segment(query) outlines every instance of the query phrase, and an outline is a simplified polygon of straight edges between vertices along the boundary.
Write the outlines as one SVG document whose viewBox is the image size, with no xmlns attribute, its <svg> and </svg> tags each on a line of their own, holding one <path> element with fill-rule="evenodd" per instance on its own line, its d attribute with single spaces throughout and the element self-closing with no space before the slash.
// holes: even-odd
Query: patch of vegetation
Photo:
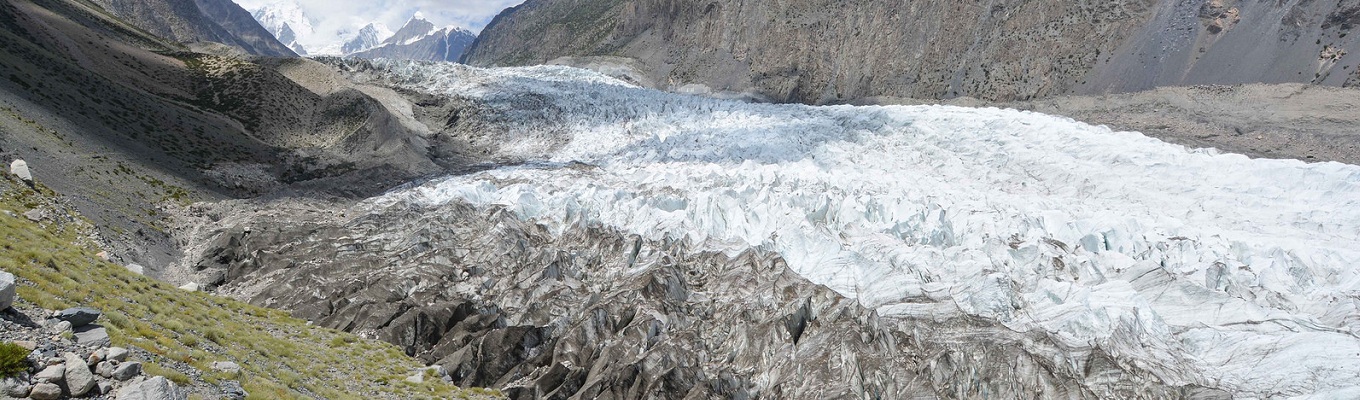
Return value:
<svg viewBox="0 0 1360 400">
<path fill-rule="evenodd" d="M 89 239 L 94 227 L 53 200 L 55 193 L 39 184 L 36 191 L 7 178 L 0 178 L 0 209 L 20 214 L 36 207 L 65 216 L 35 223 L 23 218 L 0 214 L 0 268 L 18 276 L 20 299 L 50 310 L 85 305 L 105 312 L 102 321 L 115 345 L 140 348 L 153 356 L 144 365 L 148 372 L 179 382 L 237 380 L 256 398 L 281 399 L 437 398 L 500 397 L 498 392 L 464 390 L 436 379 L 415 385 L 403 380 L 423 365 L 391 344 L 361 338 L 341 331 L 312 326 L 285 313 L 199 292 L 188 292 L 137 274 L 94 256 L 98 251 Z M 239 374 L 227 375 L 210 369 L 214 361 L 233 361 L 243 368 Z"/>
<path fill-rule="evenodd" d="M 10 377 L 27 370 L 28 366 L 26 358 L 30 351 L 16 344 L 9 342 L 0 343 L 0 378 Z"/>
</svg>

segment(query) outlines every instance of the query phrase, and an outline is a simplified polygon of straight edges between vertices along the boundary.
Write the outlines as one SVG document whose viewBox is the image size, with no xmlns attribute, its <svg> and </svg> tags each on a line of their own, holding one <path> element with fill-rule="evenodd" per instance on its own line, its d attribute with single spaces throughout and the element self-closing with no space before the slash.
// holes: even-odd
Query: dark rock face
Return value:
<svg viewBox="0 0 1360 400">
<path fill-rule="evenodd" d="M 54 317 L 59 320 L 70 322 L 73 328 L 78 327 L 82 327 L 96 321 L 102 314 L 100 311 L 86 307 L 78 307 L 76 308 L 69 308 L 61 311 Z"/>
<path fill-rule="evenodd" d="M 233 212 L 200 208 L 192 213 L 236 215 L 215 223 L 204 221 L 192 242 L 201 243 L 186 267 L 217 277 L 218 291 L 261 305 L 284 308 L 319 324 L 389 341 L 418 358 L 446 367 L 456 384 L 500 388 L 512 398 L 861 398 L 966 398 L 987 395 L 1091 398 L 1105 396 L 1133 398 L 1183 397 L 1196 388 L 1163 386 L 1157 378 L 1094 351 L 1087 359 L 1057 361 L 1030 355 L 1029 346 L 1055 346 L 1039 335 L 1019 333 L 975 320 L 922 321 L 881 318 L 852 300 L 809 282 L 789 270 L 778 255 L 756 248 L 735 254 L 708 251 L 683 242 L 647 240 L 591 226 L 578 226 L 556 234 L 499 209 L 478 209 L 462 204 L 435 206 L 361 204 L 357 206 L 285 203 L 270 205 L 227 203 L 209 207 L 238 208 Z"/>
<path fill-rule="evenodd" d="M 142 29 L 161 37 L 184 43 L 195 42 L 216 42 L 239 48 L 250 54 L 279 57 L 297 57 L 295 53 L 256 21 L 251 14 L 230 0 L 179 0 L 159 1 L 137 0 L 96 0 L 96 3 L 120 18 Z"/>
<path fill-rule="evenodd" d="M 749 92 L 776 102 L 835 103 L 875 97 L 947 98 L 969 96 L 992 100 L 1020 100 L 1057 95 L 1135 91 L 1163 85 L 1304 82 L 1342 86 L 1360 66 L 1360 35 L 1346 35 L 1354 26 L 1356 2 L 1276 2 L 1137 0 L 1108 2 L 1060 1 L 979 3 L 886 1 L 724 2 L 640 0 L 531 0 L 500 15 L 483 31 L 464 59 L 473 66 L 507 66 L 555 62 L 589 66 L 598 57 L 625 57 L 657 88 L 688 91 Z"/>
</svg>

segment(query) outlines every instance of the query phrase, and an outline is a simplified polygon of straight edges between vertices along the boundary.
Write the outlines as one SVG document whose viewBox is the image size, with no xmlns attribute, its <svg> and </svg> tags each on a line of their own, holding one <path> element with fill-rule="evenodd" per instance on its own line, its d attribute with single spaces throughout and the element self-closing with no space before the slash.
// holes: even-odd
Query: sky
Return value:
<svg viewBox="0 0 1360 400">
<path fill-rule="evenodd" d="M 344 0 L 234 0 L 246 10 L 253 11 L 266 5 L 292 2 L 298 4 L 311 19 L 316 30 L 315 34 L 299 41 L 305 46 L 316 47 L 321 43 L 336 42 L 347 33 L 351 34 L 370 22 L 382 22 L 395 32 L 419 10 L 426 18 L 437 26 L 453 25 L 478 33 L 499 11 L 523 2 L 523 0 L 386 0 L 366 1 Z"/>
</svg>

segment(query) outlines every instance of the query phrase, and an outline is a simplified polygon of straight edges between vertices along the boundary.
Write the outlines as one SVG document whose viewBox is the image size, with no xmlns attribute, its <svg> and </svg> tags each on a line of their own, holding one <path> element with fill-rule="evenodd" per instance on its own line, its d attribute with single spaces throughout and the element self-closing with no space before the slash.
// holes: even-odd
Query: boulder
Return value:
<svg viewBox="0 0 1360 400">
<path fill-rule="evenodd" d="M 68 321 L 58 321 L 53 327 L 54 330 L 58 332 L 63 332 L 71 330 L 73 325 Z"/>
<path fill-rule="evenodd" d="M 121 381 L 126 381 L 142 374 L 142 365 L 138 362 L 126 362 L 128 363 L 123 363 L 117 367 L 111 376 L 113 379 Z"/>
<path fill-rule="evenodd" d="M 60 311 L 55 317 L 60 320 L 70 322 L 73 328 L 79 327 L 90 324 L 97 320 L 102 313 L 92 308 L 84 307 L 75 307 Z"/>
<path fill-rule="evenodd" d="M 219 361 L 211 363 L 211 368 L 213 371 L 222 372 L 230 374 L 234 374 L 241 371 L 241 367 L 237 364 L 233 362 L 227 361 Z"/>
<path fill-rule="evenodd" d="M 126 348 L 118 347 L 110 347 L 107 351 L 107 359 L 115 361 L 120 362 L 126 361 L 129 354 L 129 352 Z"/>
<path fill-rule="evenodd" d="M 53 383 L 38 383 L 32 387 L 28 397 L 34 400 L 55 400 L 61 397 L 62 393 L 61 387 Z"/>
<path fill-rule="evenodd" d="M 107 348 L 99 348 L 90 354 L 90 355 L 86 362 L 89 366 L 93 367 L 102 361 L 106 359 L 107 355 Z"/>
<path fill-rule="evenodd" d="M 223 381 L 220 385 L 222 393 L 223 399 L 230 400 L 243 400 L 250 394 L 236 381 Z"/>
<path fill-rule="evenodd" d="M 187 291 L 194 292 L 199 291 L 200 287 L 198 283 L 192 282 L 183 285 L 178 288 Z"/>
<path fill-rule="evenodd" d="M 34 181 L 26 161 L 22 160 L 14 160 L 11 164 L 10 169 L 11 173 L 27 183 L 31 183 Z"/>
<path fill-rule="evenodd" d="M 134 273 L 141 275 L 145 275 L 145 267 L 139 264 L 132 263 L 134 264 L 129 264 L 125 266 L 126 269 Z"/>
<path fill-rule="evenodd" d="M 26 218 L 33 222 L 40 222 L 44 219 L 45 215 L 43 211 L 39 209 L 34 209 L 28 211 L 23 214 Z"/>
<path fill-rule="evenodd" d="M 90 370 L 84 359 L 77 354 L 68 352 L 65 355 L 66 362 L 65 367 L 65 382 L 70 394 L 74 397 L 79 397 L 88 393 L 95 387 L 96 383 L 95 376 Z"/>
<path fill-rule="evenodd" d="M 111 345 L 111 340 L 105 328 L 98 325 L 88 325 L 74 330 L 77 343 L 84 346 L 91 347 L 101 347 Z"/>
<path fill-rule="evenodd" d="M 117 369 L 118 363 L 117 361 L 111 361 L 107 360 L 98 363 L 95 368 L 95 373 L 100 376 L 106 378 L 111 378 L 116 369 Z"/>
<path fill-rule="evenodd" d="M 100 394 L 107 394 L 112 392 L 113 388 L 113 383 L 106 381 L 99 381 L 96 388 Z"/>
<path fill-rule="evenodd" d="M 53 383 L 61 381 L 64 377 L 65 373 L 65 367 L 62 365 L 50 365 L 45 368 L 33 376 L 33 382 L 40 382 Z"/>
<path fill-rule="evenodd" d="M 16 298 L 16 289 L 17 287 L 15 275 L 7 272 L 0 272 L 0 312 L 11 307 Z"/>
<path fill-rule="evenodd" d="M 27 397 L 31 387 L 25 374 L 21 374 L 21 376 L 11 377 L 0 380 L 0 395 L 7 396 L 13 398 L 22 398 Z"/>
<path fill-rule="evenodd" d="M 152 378 L 126 386 L 119 390 L 116 398 L 120 400 L 185 400 L 185 395 L 179 391 L 174 384 L 164 377 L 157 376 Z"/>
</svg>

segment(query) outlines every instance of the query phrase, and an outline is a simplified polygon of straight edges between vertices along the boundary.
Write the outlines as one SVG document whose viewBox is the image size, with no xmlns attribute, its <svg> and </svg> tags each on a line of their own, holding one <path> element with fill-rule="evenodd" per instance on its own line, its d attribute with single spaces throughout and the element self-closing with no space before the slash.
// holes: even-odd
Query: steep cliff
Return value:
<svg viewBox="0 0 1360 400">
<path fill-rule="evenodd" d="M 646 77 L 642 84 L 668 90 L 746 93 L 774 101 L 833 103 L 876 97 L 946 98 L 968 96 L 992 100 L 1027 99 L 1069 93 L 1083 94 L 1133 91 L 1168 85 L 1264 82 L 1306 82 L 1337 86 L 1356 84 L 1354 72 L 1360 65 L 1360 39 L 1348 34 L 1360 20 L 1360 1 L 1245 2 L 1229 0 L 918 2 L 906 1 L 828 0 L 725 2 L 686 0 L 532 0 L 501 13 L 481 34 L 463 60 L 475 66 L 499 66 L 556 63 L 579 65 L 604 64 Z M 609 62 L 621 56 L 628 63 Z"/>
</svg>

